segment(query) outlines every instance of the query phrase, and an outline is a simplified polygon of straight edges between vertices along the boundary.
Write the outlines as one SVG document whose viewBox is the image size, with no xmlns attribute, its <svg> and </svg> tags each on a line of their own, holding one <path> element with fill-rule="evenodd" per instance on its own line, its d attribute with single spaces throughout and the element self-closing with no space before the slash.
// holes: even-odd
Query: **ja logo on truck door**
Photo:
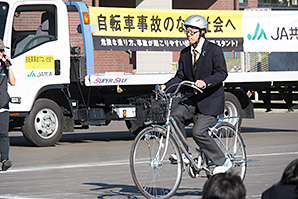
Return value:
<svg viewBox="0 0 298 199">
<path fill-rule="evenodd" d="M 36 77 L 35 73 L 32 71 L 31 72 L 29 75 L 26 76 L 31 77 Z"/>
</svg>

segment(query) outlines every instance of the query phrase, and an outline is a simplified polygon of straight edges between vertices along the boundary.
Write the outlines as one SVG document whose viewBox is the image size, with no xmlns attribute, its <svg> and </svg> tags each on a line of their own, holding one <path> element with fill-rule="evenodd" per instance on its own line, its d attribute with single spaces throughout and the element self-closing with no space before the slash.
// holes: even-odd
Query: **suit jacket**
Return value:
<svg viewBox="0 0 298 199">
<path fill-rule="evenodd" d="M 202 48 L 201 54 L 198 60 L 195 64 L 197 65 L 197 69 L 195 72 L 192 62 L 191 46 L 184 48 L 181 52 L 179 62 L 179 66 L 175 76 L 166 83 L 164 84 L 168 87 L 173 84 L 178 83 L 185 80 L 194 81 L 201 79 L 205 81 L 206 87 L 203 91 L 203 93 L 197 93 L 194 89 L 190 89 L 185 93 L 184 98 L 190 98 L 194 100 L 197 105 L 197 107 L 202 114 L 209 115 L 214 115 L 214 116 L 222 114 L 224 110 L 224 90 L 222 82 L 226 79 L 227 75 L 226 63 L 221 47 L 206 40 L 205 41 Z"/>
</svg>

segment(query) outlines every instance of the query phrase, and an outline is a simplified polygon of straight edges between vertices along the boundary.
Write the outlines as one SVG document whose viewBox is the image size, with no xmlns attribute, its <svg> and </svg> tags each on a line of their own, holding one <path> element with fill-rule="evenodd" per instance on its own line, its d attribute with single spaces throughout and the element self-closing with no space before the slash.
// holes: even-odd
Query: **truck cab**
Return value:
<svg viewBox="0 0 298 199">
<path fill-rule="evenodd" d="M 63 2 L 58 0 L 50 0 L 40 1 L 32 0 L 28 1 L 11 0 L 0 2 L 1 8 L 1 38 L 5 45 L 9 47 L 5 52 L 11 59 L 14 74 L 16 78 L 16 86 L 7 88 L 11 97 L 10 109 L 11 121 L 11 126 L 16 127 L 21 126 L 25 138 L 35 145 L 43 146 L 52 145 L 60 139 L 63 130 L 64 114 L 61 107 L 70 107 L 69 103 L 63 90 L 70 81 L 70 65 L 69 32 L 67 12 L 67 8 Z"/>
<path fill-rule="evenodd" d="M 7 88 L 11 97 L 10 110 L 11 121 L 10 128 L 20 127 L 25 138 L 34 145 L 41 146 L 45 146 L 54 145 L 61 137 L 64 131 L 74 131 L 74 125 L 80 125 L 84 126 L 93 125 L 106 125 L 113 119 L 121 119 L 116 113 L 118 109 L 113 103 L 117 103 L 126 99 L 125 97 L 115 97 L 115 93 L 109 94 L 116 89 L 109 87 L 102 88 L 101 86 L 91 87 L 86 86 L 85 81 L 90 76 L 94 75 L 94 57 L 92 35 L 92 27 L 89 20 L 88 9 L 85 3 L 78 1 L 63 2 L 62 0 L 28 0 L 24 1 L 14 0 L 9 0 L 0 3 L 1 9 L 1 38 L 6 46 L 8 46 L 6 53 L 11 59 L 14 74 L 16 78 L 16 86 Z M 69 28 L 73 29 L 81 36 L 77 38 L 83 45 L 83 53 L 81 53 L 80 48 L 75 42 L 70 43 L 70 33 Z M 69 23 L 69 18 L 73 17 L 72 12 L 76 13 L 76 17 L 80 19 L 78 24 Z M 133 93 L 136 89 L 131 89 Z M 134 110 L 129 106 L 129 110 Z"/>
<path fill-rule="evenodd" d="M 6 54 L 11 57 L 13 65 L 13 71 L 15 75 L 17 83 L 14 87 L 9 87 L 9 93 L 14 103 L 9 104 L 11 113 L 16 112 L 28 112 L 30 111 L 37 96 L 41 90 L 45 90 L 49 87 L 55 87 L 59 88 L 63 84 L 69 83 L 69 78 L 70 72 L 69 68 L 70 64 L 69 53 L 69 41 L 68 18 L 62 17 L 67 15 L 67 11 L 65 5 L 60 1 L 37 1 L 24 1 L 10 0 L 6 3 L 1 3 L 2 12 L 6 12 L 6 15 L 1 15 L 1 26 L 3 26 L 1 36 L 6 46 L 11 48 L 6 50 Z"/>
</svg>

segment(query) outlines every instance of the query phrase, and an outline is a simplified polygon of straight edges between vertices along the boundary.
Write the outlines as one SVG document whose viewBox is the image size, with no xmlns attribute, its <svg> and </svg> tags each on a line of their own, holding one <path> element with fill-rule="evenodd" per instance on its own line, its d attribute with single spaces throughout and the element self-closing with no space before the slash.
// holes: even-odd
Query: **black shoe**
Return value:
<svg viewBox="0 0 298 199">
<path fill-rule="evenodd" d="M 5 160 L 3 161 L 2 162 L 2 171 L 7 171 L 12 165 L 11 161 L 9 160 Z"/>
</svg>

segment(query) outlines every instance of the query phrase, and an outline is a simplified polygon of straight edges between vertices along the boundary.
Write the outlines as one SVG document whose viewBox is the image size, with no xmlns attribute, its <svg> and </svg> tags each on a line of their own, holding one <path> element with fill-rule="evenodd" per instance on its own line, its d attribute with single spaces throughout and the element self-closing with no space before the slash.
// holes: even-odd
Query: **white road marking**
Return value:
<svg viewBox="0 0 298 199">
<path fill-rule="evenodd" d="M 9 173 L 23 172 L 38 171 L 42 171 L 60 169 L 66 169 L 77 168 L 96 167 L 115 166 L 126 165 L 130 164 L 129 163 L 128 159 L 123 161 L 119 161 L 101 162 L 90 163 L 80 164 L 65 165 L 57 166 L 46 166 L 36 167 L 32 167 L 21 169 L 13 169 L 13 168 L 9 170 L 4 172 L 0 172 L 0 174 Z"/>
<path fill-rule="evenodd" d="M 0 195 L 0 199 L 47 199 L 45 198 L 34 198 L 22 197 L 16 196 L 6 195 L 2 195 L 1 197 Z"/>
<path fill-rule="evenodd" d="M 247 157 L 258 157 L 269 156 L 273 156 L 288 155 L 294 155 L 298 154 L 298 152 L 284 152 L 282 153 L 274 153 L 260 154 L 255 154 L 247 155 Z"/>
<path fill-rule="evenodd" d="M 9 170 L 4 172 L 0 172 L 0 175 L 3 174 L 13 173 L 22 172 L 44 171 L 50 170 L 63 169 L 81 168 L 92 167 L 98 167 L 115 166 L 119 166 L 128 165 L 130 161 L 126 160 L 121 160 L 123 161 L 116 161 L 102 162 L 98 162 L 82 164 L 61 165 L 47 166 L 34 167 L 24 168 L 13 168 Z M 246 156 L 248 157 L 257 157 L 272 156 L 291 155 L 297 155 L 298 153 L 298 152 L 284 152 L 280 153 L 276 153 L 256 154 L 252 154 Z"/>
</svg>

